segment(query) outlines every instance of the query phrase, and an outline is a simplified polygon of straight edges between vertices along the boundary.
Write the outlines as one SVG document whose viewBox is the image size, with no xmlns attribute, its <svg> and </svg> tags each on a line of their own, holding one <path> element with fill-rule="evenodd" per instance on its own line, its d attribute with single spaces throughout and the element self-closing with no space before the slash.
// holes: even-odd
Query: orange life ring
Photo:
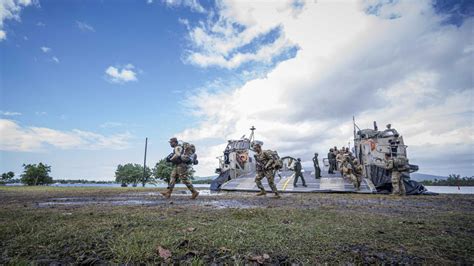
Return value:
<svg viewBox="0 0 474 266">
<path fill-rule="evenodd" d="M 246 162 L 248 159 L 248 154 L 244 153 L 242 154 L 241 155 L 240 153 L 239 158 L 241 162 Z"/>
</svg>

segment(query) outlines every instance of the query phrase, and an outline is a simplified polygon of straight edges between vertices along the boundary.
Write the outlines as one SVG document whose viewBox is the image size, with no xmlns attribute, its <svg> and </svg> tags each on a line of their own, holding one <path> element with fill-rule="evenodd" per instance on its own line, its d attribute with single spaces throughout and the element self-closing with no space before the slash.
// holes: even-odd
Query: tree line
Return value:
<svg viewBox="0 0 474 266">
<path fill-rule="evenodd" d="M 125 187 L 129 185 L 136 186 L 140 184 L 143 186 L 148 183 L 153 184 L 160 180 L 167 182 L 169 182 L 172 170 L 172 164 L 163 159 L 162 159 L 151 169 L 148 167 L 143 168 L 143 166 L 139 164 L 128 163 L 123 165 L 119 164 L 115 172 L 115 182 L 120 184 Z M 25 185 L 31 186 L 40 185 L 48 185 L 55 182 L 64 183 L 72 183 L 72 181 L 76 181 L 80 183 L 84 183 L 81 181 L 86 181 L 85 183 L 112 183 L 107 181 L 67 180 L 55 180 L 50 176 L 51 170 L 51 166 L 41 163 L 35 164 L 23 164 L 23 172 L 20 176 L 20 179 L 14 179 L 15 175 L 14 173 L 10 171 L 2 174 L 0 181 L 0 184 L 10 183 L 19 181 Z M 192 180 L 195 171 L 191 168 L 189 168 L 188 173 Z"/>
<path fill-rule="evenodd" d="M 430 180 L 426 180 L 419 182 L 424 185 L 431 186 L 474 186 L 474 177 L 465 177 L 461 178 L 461 177 L 462 176 L 454 174 L 450 174 L 447 179 L 443 179 L 439 180 L 438 179 Z"/>
</svg>

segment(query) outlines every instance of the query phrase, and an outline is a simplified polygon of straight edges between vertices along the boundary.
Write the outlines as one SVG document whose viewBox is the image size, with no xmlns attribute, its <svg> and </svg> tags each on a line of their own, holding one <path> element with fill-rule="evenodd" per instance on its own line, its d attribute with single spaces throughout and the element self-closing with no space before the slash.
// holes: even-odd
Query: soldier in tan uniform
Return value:
<svg viewBox="0 0 474 266">
<path fill-rule="evenodd" d="M 362 180 L 363 171 L 363 167 L 356 158 L 355 160 L 354 158 L 353 162 L 354 174 L 357 180 L 357 185 L 356 187 L 359 191 Z"/>
<path fill-rule="evenodd" d="M 193 186 L 191 182 L 188 177 L 188 166 L 183 160 L 183 155 L 188 156 L 184 152 L 182 146 L 178 144 L 177 138 L 171 138 L 169 142 L 171 147 L 173 148 L 173 153 L 168 156 L 167 161 L 171 162 L 173 166 L 168 189 L 166 192 L 160 193 L 166 198 L 170 198 L 172 192 L 176 183 L 176 180 L 179 178 L 183 184 L 185 184 L 192 193 L 191 199 L 195 199 L 199 194 L 199 193 Z"/>
<path fill-rule="evenodd" d="M 255 180 L 256 184 L 260 191 L 257 196 L 267 195 L 263 185 L 261 181 L 264 177 L 266 177 L 269 185 L 273 193 L 275 193 L 275 198 L 280 198 L 277 188 L 274 182 L 274 178 L 275 172 L 274 166 L 276 162 L 274 160 L 271 151 L 267 150 L 263 151 L 260 144 L 256 143 L 258 144 L 254 144 L 254 151 L 256 152 L 255 156 L 257 167 L 257 172 Z"/>
<path fill-rule="evenodd" d="M 406 194 L 405 187 L 402 180 L 401 173 L 398 168 L 395 162 L 395 161 L 394 157 L 393 159 L 390 153 L 386 153 L 385 156 L 386 169 L 390 171 L 391 171 L 392 192 L 393 195 L 398 195 L 402 196 Z"/>
<path fill-rule="evenodd" d="M 347 155 L 345 155 L 342 163 L 342 167 L 341 168 L 343 177 L 349 179 L 353 184 L 356 190 L 359 190 L 360 188 L 360 181 L 356 175 L 355 176 L 355 171 L 354 166 L 353 166 L 349 156 Z"/>
<path fill-rule="evenodd" d="M 339 151 L 337 155 L 336 156 L 337 170 L 341 172 L 342 175 L 342 166 L 344 161 L 343 159 L 343 155 L 344 157 L 343 151 Z"/>
</svg>

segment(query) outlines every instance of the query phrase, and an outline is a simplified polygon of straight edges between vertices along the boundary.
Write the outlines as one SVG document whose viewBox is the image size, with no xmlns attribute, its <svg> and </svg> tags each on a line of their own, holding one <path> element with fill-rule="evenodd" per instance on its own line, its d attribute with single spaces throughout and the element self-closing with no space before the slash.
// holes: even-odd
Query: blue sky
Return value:
<svg viewBox="0 0 474 266">
<path fill-rule="evenodd" d="M 409 1 L 377 1 L 334 3 L 323 1 L 242 2 L 185 0 L 179 1 L 19 1 L 1 0 L 0 69 L 1 134 L 0 172 L 11 171 L 21 174 L 21 164 L 44 162 L 52 165 L 54 178 L 112 179 L 116 164 L 130 162 L 141 163 L 144 138 L 149 137 L 149 166 L 170 152 L 166 141 L 172 136 L 198 143 L 204 163 L 196 169 L 201 176 L 211 174 L 225 139 L 243 136 L 251 125 L 255 125 L 262 140 L 286 154 L 303 157 L 308 165 L 313 150 L 323 153 L 326 147 L 345 144 L 350 137 L 347 127 L 355 114 L 366 127 L 373 120 L 394 124 L 414 145 L 412 157 L 420 166 L 420 172 L 446 175 L 454 171 L 471 176 L 473 172 L 472 108 L 457 109 L 451 117 L 443 118 L 453 105 L 472 104 L 473 39 L 467 33 L 472 30 L 473 5 L 466 1 L 422 1 L 416 4 Z M 387 95 L 403 96 L 411 90 L 421 100 L 414 102 L 406 101 L 403 109 L 419 115 L 414 118 L 397 119 Z M 464 123 L 464 127 L 453 130 L 442 128 L 433 131 L 427 117 L 437 111 L 437 118 Z M 433 156 L 444 147 L 458 147 L 452 153 L 468 160 L 446 161 L 445 155 Z M 379 106 L 353 102 L 354 95 L 365 95 Z M 422 149 L 431 143 L 436 144 L 434 150 Z M 424 131 L 414 125 L 424 120 Z M 415 35 L 418 41 L 410 45 Z M 331 105 L 335 94 L 338 99 Z M 323 132 L 333 131 L 332 136 Z"/>
</svg>

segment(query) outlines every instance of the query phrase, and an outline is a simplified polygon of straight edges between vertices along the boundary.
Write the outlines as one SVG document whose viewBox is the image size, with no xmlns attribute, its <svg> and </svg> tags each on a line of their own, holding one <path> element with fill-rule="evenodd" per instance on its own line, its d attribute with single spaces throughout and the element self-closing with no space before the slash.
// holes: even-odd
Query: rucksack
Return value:
<svg viewBox="0 0 474 266">
<path fill-rule="evenodd" d="M 270 153 L 274 162 L 273 167 L 276 170 L 278 170 L 282 168 L 283 167 L 283 163 L 280 157 L 276 151 L 269 150 Z"/>
<path fill-rule="evenodd" d="M 197 165 L 198 163 L 196 151 L 196 149 L 194 145 L 186 142 L 183 142 L 182 147 L 183 147 L 181 157 L 181 161 L 187 164 L 190 164 Z"/>
<path fill-rule="evenodd" d="M 398 170 L 399 171 L 404 171 L 408 170 L 409 166 L 409 162 L 407 158 L 403 157 L 396 157 L 398 158 L 394 158 L 394 168 Z"/>
</svg>

